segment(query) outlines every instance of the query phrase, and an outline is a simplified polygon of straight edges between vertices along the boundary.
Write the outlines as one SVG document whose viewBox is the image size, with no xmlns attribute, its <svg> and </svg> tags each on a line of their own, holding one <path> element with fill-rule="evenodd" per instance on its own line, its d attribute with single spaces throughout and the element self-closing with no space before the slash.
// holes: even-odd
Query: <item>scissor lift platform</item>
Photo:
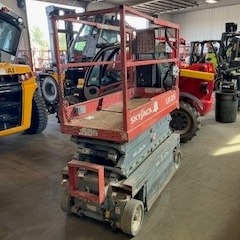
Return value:
<svg viewBox="0 0 240 240">
<path fill-rule="evenodd" d="M 124 115 L 122 97 L 122 92 L 118 92 L 107 95 L 100 98 L 77 104 L 67 108 L 69 118 L 64 121 L 64 125 L 62 125 L 62 132 L 70 134 L 74 136 L 89 137 L 93 138 L 118 142 L 125 142 L 130 141 L 136 137 L 167 114 L 178 107 L 178 90 L 171 90 L 157 95 L 156 93 L 150 94 L 145 93 L 147 97 L 141 96 L 134 97 L 128 100 L 127 122 L 128 126 L 128 130 L 124 130 Z"/>
</svg>

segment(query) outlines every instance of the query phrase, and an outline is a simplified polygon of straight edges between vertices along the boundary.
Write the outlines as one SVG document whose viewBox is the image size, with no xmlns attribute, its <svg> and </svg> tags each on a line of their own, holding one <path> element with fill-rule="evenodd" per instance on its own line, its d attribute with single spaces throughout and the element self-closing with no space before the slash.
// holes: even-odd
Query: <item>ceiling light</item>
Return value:
<svg viewBox="0 0 240 240">
<path fill-rule="evenodd" d="M 217 0 L 205 0 L 206 3 L 211 3 L 209 4 L 217 3 L 219 1 Z"/>
</svg>

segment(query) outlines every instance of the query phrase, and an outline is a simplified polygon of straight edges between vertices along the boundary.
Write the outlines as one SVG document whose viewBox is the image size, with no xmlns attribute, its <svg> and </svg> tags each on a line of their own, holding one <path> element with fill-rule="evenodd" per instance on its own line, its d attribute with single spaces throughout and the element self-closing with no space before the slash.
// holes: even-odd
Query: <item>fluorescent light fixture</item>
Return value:
<svg viewBox="0 0 240 240">
<path fill-rule="evenodd" d="M 217 3 L 219 1 L 217 0 L 205 0 L 206 3 L 211 3 L 209 4 Z"/>
</svg>

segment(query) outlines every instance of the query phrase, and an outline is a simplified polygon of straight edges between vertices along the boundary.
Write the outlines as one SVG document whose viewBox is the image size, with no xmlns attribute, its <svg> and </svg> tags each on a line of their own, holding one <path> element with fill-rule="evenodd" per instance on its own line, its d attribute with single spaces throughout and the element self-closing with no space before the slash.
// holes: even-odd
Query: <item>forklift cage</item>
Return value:
<svg viewBox="0 0 240 240">
<path fill-rule="evenodd" d="M 170 63 L 178 67 L 179 65 L 179 25 L 153 17 L 126 6 L 121 5 L 115 8 L 72 14 L 61 16 L 52 16 L 53 30 L 54 49 L 56 57 L 56 64 L 58 75 L 58 79 L 60 94 L 60 106 L 61 132 L 75 136 L 119 142 L 128 142 L 135 138 L 162 118 L 179 106 L 178 72 L 174 75 L 175 83 L 170 89 L 165 89 L 154 87 L 137 87 L 134 83 L 136 80 L 135 74 L 137 66 L 145 66 L 149 65 Z M 60 20 L 85 24 L 99 28 L 114 31 L 120 32 L 120 52 L 121 60 L 109 61 L 69 63 L 61 63 L 57 23 Z M 71 68 L 81 68 L 93 66 L 108 65 L 110 64 L 120 64 L 121 68 L 121 75 L 122 91 L 115 92 L 90 100 L 71 105 L 64 99 L 64 81 L 61 76 L 66 69 Z M 164 29 L 169 29 L 173 32 L 172 41 L 173 46 L 171 55 L 167 58 L 139 60 L 134 58 L 134 51 L 133 42 L 135 30 L 128 27 L 125 22 L 126 13 L 147 19 L 150 24 L 154 25 L 153 29 L 159 28 Z M 120 26 L 115 26 L 94 22 L 86 21 L 87 17 L 99 14 L 108 14 L 113 13 L 119 14 L 120 18 Z M 128 75 L 132 83 L 132 87 L 129 87 Z M 148 41 L 147 37 L 144 41 Z"/>
</svg>

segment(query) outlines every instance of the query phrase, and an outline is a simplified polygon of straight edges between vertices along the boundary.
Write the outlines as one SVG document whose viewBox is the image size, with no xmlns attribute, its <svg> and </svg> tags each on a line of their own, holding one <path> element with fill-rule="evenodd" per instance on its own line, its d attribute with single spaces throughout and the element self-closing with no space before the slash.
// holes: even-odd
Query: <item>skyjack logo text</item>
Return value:
<svg viewBox="0 0 240 240">
<path fill-rule="evenodd" d="M 153 104 L 153 107 L 152 107 L 145 109 L 141 109 L 141 111 L 130 119 L 132 125 L 133 124 L 136 122 L 141 121 L 144 119 L 144 118 L 152 113 L 153 113 L 157 112 L 159 108 L 158 106 L 158 102 L 155 101 Z"/>
</svg>

